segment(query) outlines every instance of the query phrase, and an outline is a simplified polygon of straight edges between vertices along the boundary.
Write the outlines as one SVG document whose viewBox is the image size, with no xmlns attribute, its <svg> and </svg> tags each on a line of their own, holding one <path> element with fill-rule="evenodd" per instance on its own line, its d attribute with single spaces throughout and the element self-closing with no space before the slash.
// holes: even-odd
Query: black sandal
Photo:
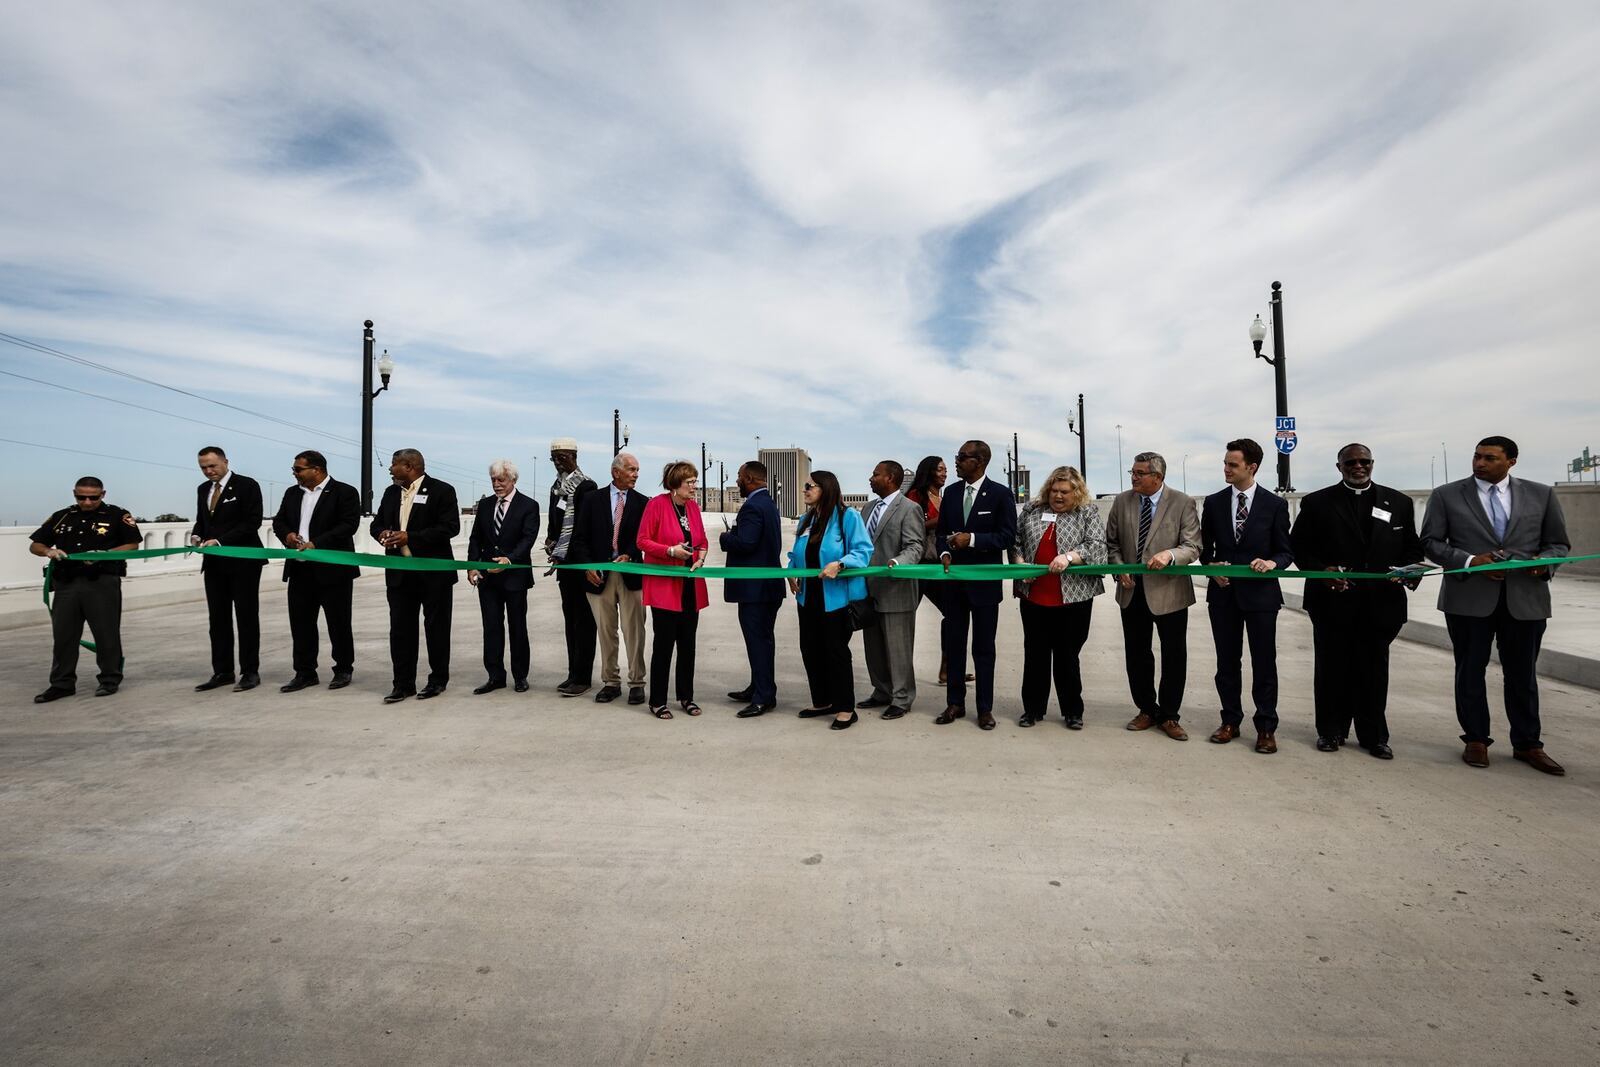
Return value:
<svg viewBox="0 0 1600 1067">
<path fill-rule="evenodd" d="M 682 708 L 689 716 L 697 716 L 701 715 L 702 711 L 698 704 L 691 700 L 679 701 Z"/>
<path fill-rule="evenodd" d="M 652 707 L 650 710 L 652 715 L 659 719 L 671 719 L 674 717 L 672 712 L 668 706 L 663 705 L 658 707 Z"/>
</svg>

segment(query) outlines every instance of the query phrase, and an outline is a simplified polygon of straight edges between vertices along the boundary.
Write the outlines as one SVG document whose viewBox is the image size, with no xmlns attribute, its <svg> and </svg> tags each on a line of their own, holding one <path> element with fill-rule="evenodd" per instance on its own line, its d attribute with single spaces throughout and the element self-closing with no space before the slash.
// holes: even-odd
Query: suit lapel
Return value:
<svg viewBox="0 0 1600 1067">
<path fill-rule="evenodd" d="M 1522 519 L 1528 516 L 1533 509 L 1533 503 L 1524 486 L 1512 486 L 1512 501 L 1511 512 L 1507 520 L 1505 541 L 1509 542 L 1512 533 Z"/>
<path fill-rule="evenodd" d="M 1463 501 L 1467 509 L 1475 518 L 1480 528 L 1492 543 L 1499 543 L 1481 501 L 1474 478 L 1469 478 L 1459 484 Z"/>
</svg>

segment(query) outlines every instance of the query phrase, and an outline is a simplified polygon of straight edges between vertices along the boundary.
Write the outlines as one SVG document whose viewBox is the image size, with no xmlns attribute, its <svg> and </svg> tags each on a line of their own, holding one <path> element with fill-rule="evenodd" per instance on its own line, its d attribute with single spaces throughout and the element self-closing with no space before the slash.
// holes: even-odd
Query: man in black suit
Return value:
<svg viewBox="0 0 1600 1067">
<path fill-rule="evenodd" d="M 354 647 L 352 627 L 353 583 L 360 569 L 352 565 L 286 559 L 283 570 L 292 639 L 294 675 L 279 691 L 291 693 L 318 683 L 318 642 L 317 615 L 320 610 L 326 622 L 334 671 L 329 689 L 342 689 L 350 684 L 353 671 Z M 357 489 L 329 477 L 322 453 L 306 450 L 295 457 L 292 469 L 297 484 L 286 491 L 273 522 L 274 534 L 286 548 L 298 551 L 316 549 L 352 552 L 362 510 Z"/>
<path fill-rule="evenodd" d="M 951 565 L 1003 564 L 1016 538 L 1017 506 L 1008 487 L 984 477 L 992 454 L 986 442 L 970 439 L 955 456 L 959 484 L 944 492 L 937 527 L 937 551 L 947 571 Z M 946 585 L 943 634 L 948 675 L 946 708 L 934 721 L 945 725 L 965 716 L 967 642 L 969 627 L 976 680 L 977 723 L 982 730 L 994 729 L 993 702 L 996 633 L 1000 606 L 1005 596 L 1004 581 L 956 582 Z"/>
<path fill-rule="evenodd" d="M 506 686 L 505 645 L 509 629 L 511 668 L 516 693 L 527 692 L 531 659 L 527 623 L 527 594 L 534 582 L 531 569 L 468 570 L 468 581 L 478 589 L 484 636 L 484 663 L 489 679 L 472 691 L 478 696 Z M 519 472 L 512 460 L 498 459 L 488 467 L 493 493 L 479 501 L 468 545 L 467 560 L 529 565 L 540 527 L 540 512 L 537 502 L 516 490 Z"/>
<path fill-rule="evenodd" d="M 1407 620 L 1406 585 L 1399 580 L 1307 579 L 1303 604 L 1313 623 L 1315 712 L 1318 750 L 1335 753 L 1347 738 L 1353 721 L 1359 745 L 1377 759 L 1392 759 L 1386 715 L 1390 646 Z M 1300 570 L 1374 572 L 1421 562 L 1424 553 L 1415 527 L 1413 502 L 1405 494 L 1372 481 L 1373 457 L 1367 446 L 1352 442 L 1339 451 L 1336 464 L 1343 480 L 1305 496 L 1291 532 L 1293 554 Z"/>
<path fill-rule="evenodd" d="M 766 579 L 728 579 L 724 581 L 724 601 L 738 604 L 738 617 L 750 667 L 750 682 L 744 689 L 729 692 L 730 699 L 746 703 L 736 716 L 757 717 L 776 707 L 775 651 L 775 622 L 786 592 L 782 578 Z M 768 468 L 756 459 L 740 466 L 736 481 L 743 500 L 733 527 L 723 532 L 719 539 L 728 567 L 779 567 L 782 541 L 781 519 L 768 487 Z"/>
<path fill-rule="evenodd" d="M 385 569 L 386 591 L 389 608 L 393 687 L 383 703 L 395 703 L 415 694 L 419 700 L 433 698 L 446 690 L 448 684 L 453 586 L 458 582 L 458 572 Z M 453 486 L 425 474 L 425 459 L 418 449 L 400 449 L 393 454 L 390 470 L 394 483 L 386 489 L 369 531 L 384 548 L 387 556 L 454 560 L 451 540 L 460 532 L 460 510 Z M 419 692 L 416 687 L 419 608 L 424 619 L 429 669 L 428 682 Z"/>
<path fill-rule="evenodd" d="M 1215 578 L 1208 580 L 1207 604 L 1217 656 L 1216 686 L 1222 704 L 1221 725 L 1209 740 L 1222 745 L 1239 736 L 1242 723 L 1242 657 L 1244 638 L 1247 633 L 1252 666 L 1252 692 L 1257 753 L 1276 753 L 1278 687 L 1275 636 L 1276 620 L 1283 601 L 1277 578 Z M 1244 564 L 1259 575 L 1286 568 L 1293 562 L 1287 503 L 1272 493 L 1261 490 L 1254 477 L 1264 456 L 1261 446 L 1248 438 L 1227 443 L 1223 471 L 1229 487 L 1205 498 L 1201 514 L 1202 564 Z"/>
<path fill-rule="evenodd" d="M 585 586 L 600 649 L 602 685 L 594 701 L 607 704 L 621 696 L 620 649 L 625 641 L 628 658 L 629 704 L 642 704 L 645 700 L 645 614 L 642 598 L 642 576 L 611 571 L 584 571 Z M 641 468 L 636 457 L 623 451 L 613 458 L 610 483 L 606 488 L 585 494 L 579 506 L 566 560 L 570 564 L 605 562 L 639 562 L 641 558 L 636 543 L 639 526 L 648 498 L 634 489 Z"/>
<path fill-rule="evenodd" d="M 234 621 L 237 617 L 239 682 L 233 686 L 235 692 L 255 689 L 259 684 L 259 580 L 266 560 L 203 556 L 202 575 L 208 608 L 212 676 L 194 689 L 206 691 L 234 683 Z M 263 501 L 260 486 L 254 479 L 231 472 L 223 448 L 209 445 L 198 452 L 197 463 L 207 480 L 197 487 L 197 518 L 190 537 L 192 546 L 228 546 L 261 548 L 260 532 L 263 516 Z"/>
<path fill-rule="evenodd" d="M 583 498 L 597 489 L 597 484 L 578 468 L 577 443 L 574 438 L 562 437 L 551 440 L 550 459 L 557 475 L 550 491 L 545 549 L 551 565 L 566 563 L 572 534 Z M 573 570 L 556 571 L 556 579 L 561 598 L 568 664 L 566 679 L 556 688 L 563 696 L 574 697 L 587 691 L 591 686 L 596 643 L 596 627 L 587 592 L 590 584 L 584 572 Z"/>
</svg>

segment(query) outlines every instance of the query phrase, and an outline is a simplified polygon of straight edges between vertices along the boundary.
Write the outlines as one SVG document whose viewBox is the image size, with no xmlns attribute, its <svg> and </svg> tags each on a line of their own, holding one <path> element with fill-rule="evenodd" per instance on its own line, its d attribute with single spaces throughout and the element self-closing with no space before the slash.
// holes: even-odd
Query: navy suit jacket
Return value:
<svg viewBox="0 0 1600 1067">
<path fill-rule="evenodd" d="M 1234 533 L 1234 489 L 1228 487 L 1204 498 L 1201 518 L 1201 564 L 1248 564 L 1258 558 L 1273 560 L 1281 572 L 1293 563 L 1293 556 L 1287 503 L 1258 483 L 1241 537 L 1236 539 Z M 1279 582 L 1276 578 L 1241 578 L 1231 580 L 1227 587 L 1220 586 L 1215 580 L 1208 580 L 1207 603 L 1231 599 L 1240 611 L 1276 611 L 1284 603 Z"/>
<path fill-rule="evenodd" d="M 493 530 L 493 512 L 500 500 L 493 493 L 479 501 L 469 539 L 466 559 L 483 562 L 503 556 L 518 564 L 531 564 L 531 553 L 537 541 L 540 527 L 540 508 L 536 500 L 518 491 L 512 498 L 497 538 Z M 492 583 L 508 591 L 529 589 L 534 583 L 533 571 L 517 569 L 494 574 L 480 571 L 480 581 Z"/>
<path fill-rule="evenodd" d="M 404 530 L 408 535 L 407 547 L 413 557 L 447 559 L 454 559 L 451 541 L 460 532 L 460 512 L 454 487 L 425 474 L 421 480 Z M 392 483 L 386 490 L 368 530 L 375 539 L 382 530 L 399 530 L 402 487 Z M 459 576 L 457 571 L 433 572 L 412 572 L 386 569 L 386 585 L 396 585 L 404 581 L 407 575 L 421 574 L 427 582 L 444 585 L 457 583 Z M 384 551 L 387 556 L 400 556 L 404 554 L 400 548 L 389 548 Z"/>
<path fill-rule="evenodd" d="M 191 533 L 202 541 L 215 539 L 223 546 L 262 548 L 260 533 L 264 507 L 260 484 L 245 475 L 230 473 L 223 493 L 214 512 L 207 508 L 215 484 L 208 480 L 197 486 L 197 518 Z M 202 556 L 201 569 L 222 571 L 258 569 L 265 565 L 265 560 L 232 559 L 226 557 Z"/>
<path fill-rule="evenodd" d="M 612 551 L 613 521 L 611 499 L 611 483 L 581 496 L 565 562 L 571 564 L 613 561 Z M 620 528 L 616 531 L 617 555 L 627 555 L 629 562 L 638 563 L 644 562 L 636 542 L 639 529 L 649 498 L 635 489 L 629 489 L 625 495 Z M 622 575 L 624 588 L 631 590 L 642 590 L 643 575 L 626 574 Z M 597 595 L 603 591 L 603 587 L 586 581 L 586 591 Z"/>
<path fill-rule="evenodd" d="M 980 484 L 969 516 L 963 517 L 966 483 L 958 482 L 947 488 L 941 501 L 936 546 L 940 559 L 948 552 L 954 565 L 1001 564 L 1006 562 L 1008 553 L 1015 543 L 1017 530 L 1017 507 L 1010 491 L 1002 484 L 986 477 Z M 971 604 L 998 604 L 1005 599 L 1005 583 L 999 579 L 992 581 L 947 583 L 945 596 L 965 594 Z M 959 531 L 973 534 L 972 545 L 965 549 L 952 549 L 949 538 Z"/>
<path fill-rule="evenodd" d="M 727 567 L 779 567 L 782 540 L 781 519 L 770 492 L 764 486 L 746 498 L 737 515 L 734 528 L 720 534 L 719 543 L 725 554 Z M 724 601 L 733 603 L 782 601 L 787 596 L 783 579 L 725 579 L 724 584 Z"/>
</svg>

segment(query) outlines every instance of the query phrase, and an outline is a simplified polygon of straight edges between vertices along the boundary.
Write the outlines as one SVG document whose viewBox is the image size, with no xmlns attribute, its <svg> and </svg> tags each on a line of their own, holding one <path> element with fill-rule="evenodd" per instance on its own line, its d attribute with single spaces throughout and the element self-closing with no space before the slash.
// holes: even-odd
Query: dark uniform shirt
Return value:
<svg viewBox="0 0 1600 1067">
<path fill-rule="evenodd" d="M 74 505 L 52 514 L 31 536 L 31 541 L 72 553 L 113 550 L 121 546 L 142 542 L 142 536 L 131 514 L 122 508 L 102 502 L 96 510 L 87 512 Z M 54 582 L 59 583 L 85 577 L 92 579 L 101 575 L 122 576 L 126 574 L 126 560 L 98 562 L 64 560 L 55 562 Z"/>
</svg>

